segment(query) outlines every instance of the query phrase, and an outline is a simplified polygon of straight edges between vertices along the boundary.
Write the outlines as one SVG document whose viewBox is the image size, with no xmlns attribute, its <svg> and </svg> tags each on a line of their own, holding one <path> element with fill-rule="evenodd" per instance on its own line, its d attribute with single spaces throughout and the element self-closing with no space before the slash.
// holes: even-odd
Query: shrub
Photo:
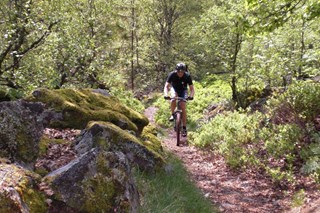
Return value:
<svg viewBox="0 0 320 213">
<path fill-rule="evenodd" d="M 137 99 L 136 99 L 131 91 L 126 90 L 119 88 L 114 87 L 111 91 L 111 94 L 118 98 L 121 102 L 122 103 L 128 107 L 135 110 L 136 111 L 141 113 L 145 109 L 143 104 Z"/>
<path fill-rule="evenodd" d="M 271 100 L 269 104 L 270 109 L 276 109 L 283 105 L 287 105 L 293 110 L 295 114 L 299 115 L 301 118 L 305 119 L 306 122 L 311 121 L 318 115 L 320 114 L 320 84 L 315 83 L 311 82 L 301 82 L 301 81 L 293 84 L 289 87 L 287 91 L 278 97 Z"/>
<path fill-rule="evenodd" d="M 293 124 L 287 124 L 285 125 L 275 125 L 270 128 L 263 128 L 259 133 L 261 138 L 264 142 L 264 146 L 267 151 L 269 156 L 273 157 L 278 159 L 286 157 L 286 155 L 289 155 L 294 152 L 294 150 L 298 147 L 295 147 L 299 144 L 302 137 L 303 136 L 302 131 L 297 125 Z"/>
<path fill-rule="evenodd" d="M 301 153 L 301 157 L 304 161 L 305 163 L 301 169 L 304 173 L 313 175 L 317 180 L 319 183 L 320 179 L 320 133 L 316 132 L 313 132 L 311 136 L 311 144 L 302 149 Z"/>
<path fill-rule="evenodd" d="M 256 100 L 262 97 L 262 88 L 257 87 L 253 86 L 246 88 L 243 90 L 238 91 L 237 98 L 238 96 L 238 106 L 244 109 L 245 109 L 252 103 Z"/>
<path fill-rule="evenodd" d="M 240 167 L 255 160 L 252 158 L 254 151 L 253 147 L 252 149 L 247 148 L 247 144 L 254 142 L 256 131 L 259 126 L 261 114 L 257 112 L 253 114 L 249 115 L 237 111 L 235 112 L 230 112 L 224 115 L 218 115 L 211 121 L 207 124 L 203 125 L 197 132 L 190 134 L 193 139 L 193 143 L 198 146 L 205 147 L 210 147 L 216 150 L 224 156 L 228 164 L 233 167 Z"/>
</svg>

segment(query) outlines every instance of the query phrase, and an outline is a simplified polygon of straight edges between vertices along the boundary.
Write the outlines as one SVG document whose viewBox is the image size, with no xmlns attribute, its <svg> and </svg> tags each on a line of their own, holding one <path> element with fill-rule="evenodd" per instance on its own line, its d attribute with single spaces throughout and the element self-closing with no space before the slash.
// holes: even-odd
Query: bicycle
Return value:
<svg viewBox="0 0 320 213">
<path fill-rule="evenodd" d="M 180 144 L 180 139 L 182 127 L 182 109 L 180 107 L 180 102 L 186 102 L 188 100 L 192 100 L 188 98 L 174 97 L 166 97 L 167 100 L 175 100 L 177 101 L 176 108 L 173 115 L 174 119 L 174 129 L 176 133 L 177 146 L 181 145 Z"/>
</svg>

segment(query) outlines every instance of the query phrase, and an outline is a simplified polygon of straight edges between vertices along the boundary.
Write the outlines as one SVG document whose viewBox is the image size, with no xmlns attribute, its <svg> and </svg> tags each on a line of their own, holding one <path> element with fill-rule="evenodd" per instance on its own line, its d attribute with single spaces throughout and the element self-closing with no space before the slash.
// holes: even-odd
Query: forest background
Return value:
<svg viewBox="0 0 320 213">
<path fill-rule="evenodd" d="M 187 64 L 195 82 L 196 98 L 190 105 L 189 120 L 190 136 L 193 144 L 215 150 L 222 154 L 230 166 L 236 168 L 243 168 L 250 166 L 261 168 L 276 181 L 294 181 L 294 175 L 301 171 L 319 180 L 320 170 L 320 85 L 314 82 L 320 74 L 320 30 L 319 26 L 320 4 L 319 0 L 231 0 L 227 1 L 189 0 L 57 0 L 53 1 L 33 0 L 1 0 L 0 5 L 0 85 L 2 96 L 11 99 L 22 97 L 37 88 L 44 87 L 52 89 L 85 87 L 106 89 L 123 99 L 130 105 L 130 100 L 123 97 L 140 97 L 151 92 L 161 92 L 167 75 L 174 69 L 176 63 L 182 61 Z M 160 109 L 156 119 L 159 124 L 166 126 L 168 109 L 164 105 L 164 100 L 159 99 L 156 103 Z M 252 110 L 253 101 L 263 101 L 264 108 L 257 111 Z M 133 102 L 131 106 L 142 112 L 143 106 Z M 217 115 L 211 109 L 217 108 L 224 112 Z"/>
</svg>

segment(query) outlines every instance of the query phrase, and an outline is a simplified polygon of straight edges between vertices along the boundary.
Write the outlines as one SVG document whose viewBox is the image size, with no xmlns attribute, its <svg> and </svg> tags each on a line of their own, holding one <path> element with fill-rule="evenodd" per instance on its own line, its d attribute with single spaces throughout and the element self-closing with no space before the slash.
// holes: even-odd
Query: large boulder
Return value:
<svg viewBox="0 0 320 213">
<path fill-rule="evenodd" d="M 8 164 L 3 161 L 0 165 L 0 212 L 7 213 L 27 213 L 32 212 L 43 213 L 47 212 L 48 204 L 47 206 L 45 195 L 38 190 L 38 184 L 40 183 L 41 177 L 34 173 L 21 167 L 17 166 L 13 164 Z"/>
<path fill-rule="evenodd" d="M 32 95 L 25 100 L 45 103 L 47 107 L 54 108 L 56 112 L 61 112 L 63 115 L 63 121 L 53 122 L 49 125 L 54 128 L 67 128 L 82 129 L 86 127 L 89 121 L 105 121 L 113 123 L 123 129 L 128 129 L 140 133 L 149 121 L 145 116 L 123 105 L 115 96 L 108 96 L 94 90 L 86 89 L 81 89 L 77 90 L 73 89 L 61 89 L 57 90 L 39 89 L 32 93 Z"/>
<path fill-rule="evenodd" d="M 48 186 L 53 192 L 53 201 L 50 208 L 52 212 L 65 212 L 72 207 L 73 212 L 137 212 L 139 205 L 139 195 L 134 183 L 130 167 L 124 154 L 120 152 L 107 152 L 98 148 L 94 148 L 82 155 L 65 166 L 48 174 L 44 179 Z"/>
<path fill-rule="evenodd" d="M 147 146 L 139 139 L 125 130 L 123 130 L 117 126 L 111 123 L 107 122 L 90 122 L 85 130 L 84 129 L 75 141 L 75 149 L 78 154 L 82 154 L 88 151 L 94 147 L 99 147 L 105 150 L 110 151 L 120 151 L 124 153 L 129 160 L 132 165 L 137 165 L 141 169 L 147 171 L 153 171 L 157 168 L 163 165 L 164 160 L 159 152 L 160 148 L 156 146 L 159 149 L 156 149 L 152 146 Z M 149 140 L 148 143 L 152 143 Z"/>
<path fill-rule="evenodd" d="M 9 159 L 13 162 L 16 162 L 30 169 L 32 169 L 36 159 L 38 155 L 40 137 L 42 136 L 42 132 L 44 128 L 43 124 L 45 119 L 43 115 L 43 105 L 40 103 L 29 103 L 22 101 L 16 101 L 12 102 L 0 102 L 0 130 L 0 157 Z"/>
</svg>

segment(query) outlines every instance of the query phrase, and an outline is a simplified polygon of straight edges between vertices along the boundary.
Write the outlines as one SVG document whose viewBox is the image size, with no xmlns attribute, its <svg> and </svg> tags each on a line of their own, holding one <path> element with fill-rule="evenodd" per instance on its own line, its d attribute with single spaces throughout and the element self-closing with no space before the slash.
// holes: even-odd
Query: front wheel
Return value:
<svg viewBox="0 0 320 213">
<path fill-rule="evenodd" d="M 176 132 L 177 146 L 181 145 L 180 144 L 180 137 L 181 125 L 180 127 L 181 123 L 181 113 L 177 113 L 176 116 L 176 120 L 174 121 L 176 121 L 175 125 L 176 129 Z"/>
</svg>

